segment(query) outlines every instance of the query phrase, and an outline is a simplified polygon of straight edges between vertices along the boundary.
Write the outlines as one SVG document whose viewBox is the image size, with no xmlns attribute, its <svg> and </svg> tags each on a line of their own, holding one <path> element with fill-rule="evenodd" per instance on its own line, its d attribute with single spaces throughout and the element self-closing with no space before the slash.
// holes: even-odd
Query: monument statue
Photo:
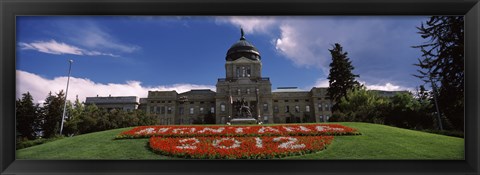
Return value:
<svg viewBox="0 0 480 175">
<path fill-rule="evenodd" d="M 252 117 L 252 111 L 251 113 L 252 107 L 249 106 L 247 101 L 242 96 L 241 100 L 239 99 L 233 102 L 232 106 L 236 111 L 236 112 L 235 116 L 231 119 L 229 123 L 234 124 L 253 124 L 257 123 L 257 120 Z"/>
<path fill-rule="evenodd" d="M 247 103 L 244 99 L 243 97 L 242 100 L 240 103 L 239 108 L 236 109 L 238 110 L 240 114 L 239 113 L 239 117 L 244 118 L 252 118 L 251 108 L 249 107 Z"/>
</svg>

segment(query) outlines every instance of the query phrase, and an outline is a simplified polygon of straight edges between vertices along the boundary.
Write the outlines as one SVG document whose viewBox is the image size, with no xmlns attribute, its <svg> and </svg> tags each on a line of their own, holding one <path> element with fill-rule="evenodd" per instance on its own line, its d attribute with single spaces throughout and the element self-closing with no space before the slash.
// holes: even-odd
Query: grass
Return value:
<svg viewBox="0 0 480 175">
<path fill-rule="evenodd" d="M 408 160 L 416 159 L 425 160 L 436 159 L 443 160 L 447 159 L 452 160 L 464 160 L 464 139 L 460 138 L 404 129 L 382 125 L 363 123 L 344 122 L 340 124 L 358 129 L 363 134 L 358 136 L 336 136 L 332 144 L 327 149 L 317 153 L 299 156 L 286 157 L 286 159 L 383 159 L 397 160 L 399 159 Z M 148 147 L 148 139 L 132 139 L 112 140 L 116 135 L 131 128 L 118 129 L 76 136 L 55 141 L 23 149 L 17 150 L 17 159 L 101 159 L 113 160 L 122 159 L 172 159 L 174 158 L 159 155 L 152 152 Z"/>
</svg>

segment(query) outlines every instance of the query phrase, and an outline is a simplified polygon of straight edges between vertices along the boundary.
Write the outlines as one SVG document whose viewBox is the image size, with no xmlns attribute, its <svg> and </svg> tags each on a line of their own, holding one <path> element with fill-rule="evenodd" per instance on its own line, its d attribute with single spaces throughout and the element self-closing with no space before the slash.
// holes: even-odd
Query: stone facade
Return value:
<svg viewBox="0 0 480 175">
<path fill-rule="evenodd" d="M 127 112 L 133 111 L 133 110 L 137 109 L 139 104 L 136 96 L 117 96 L 113 97 L 113 96 L 104 97 L 100 97 L 96 96 L 98 97 L 86 97 L 85 105 L 90 105 L 94 104 L 98 107 L 103 109 L 112 110 L 112 109 L 123 110 Z"/>
</svg>

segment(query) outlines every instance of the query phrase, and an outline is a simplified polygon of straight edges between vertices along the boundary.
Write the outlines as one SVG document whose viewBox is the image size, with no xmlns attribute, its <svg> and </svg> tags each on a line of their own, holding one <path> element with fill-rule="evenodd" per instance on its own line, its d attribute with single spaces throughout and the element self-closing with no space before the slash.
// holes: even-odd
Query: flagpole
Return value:
<svg viewBox="0 0 480 175">
<path fill-rule="evenodd" d="M 69 70 L 68 74 L 67 85 L 66 89 L 65 98 L 63 112 L 62 118 L 60 131 L 60 135 L 62 135 L 63 127 L 63 122 L 64 124 L 66 110 L 67 98 L 68 92 L 69 82 L 71 71 L 71 65 L 72 67 L 73 60 L 69 60 Z"/>
</svg>

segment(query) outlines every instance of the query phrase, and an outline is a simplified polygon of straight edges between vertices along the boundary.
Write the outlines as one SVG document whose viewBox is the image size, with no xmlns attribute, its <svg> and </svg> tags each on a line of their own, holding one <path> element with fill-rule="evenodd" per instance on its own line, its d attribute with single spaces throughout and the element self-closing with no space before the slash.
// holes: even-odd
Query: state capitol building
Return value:
<svg viewBox="0 0 480 175">
<path fill-rule="evenodd" d="M 269 77 L 262 77 L 262 58 L 260 53 L 256 47 L 246 40 L 242 29 L 242 34 L 239 40 L 228 49 L 225 59 L 225 78 L 218 78 L 216 85 L 216 92 L 209 89 L 195 89 L 182 93 L 178 93 L 175 91 L 148 91 L 148 98 L 141 98 L 137 103 L 137 97 L 133 96 L 127 97 L 87 97 L 85 104 L 95 104 L 99 107 L 108 108 L 116 108 L 130 111 L 137 108 L 145 111 L 147 115 L 152 115 L 158 117 L 159 123 L 163 125 L 182 124 L 192 124 L 197 120 L 203 120 L 205 116 L 214 117 L 216 124 L 225 124 L 238 113 L 231 102 L 244 99 L 250 107 L 253 118 L 266 123 L 320 122 L 327 122 L 332 113 L 331 110 L 332 102 L 327 95 L 327 87 L 314 87 L 308 91 L 304 91 L 294 87 L 280 87 L 272 91 L 272 85 Z M 390 96 L 397 91 L 380 91 L 385 95 Z"/>
</svg>

